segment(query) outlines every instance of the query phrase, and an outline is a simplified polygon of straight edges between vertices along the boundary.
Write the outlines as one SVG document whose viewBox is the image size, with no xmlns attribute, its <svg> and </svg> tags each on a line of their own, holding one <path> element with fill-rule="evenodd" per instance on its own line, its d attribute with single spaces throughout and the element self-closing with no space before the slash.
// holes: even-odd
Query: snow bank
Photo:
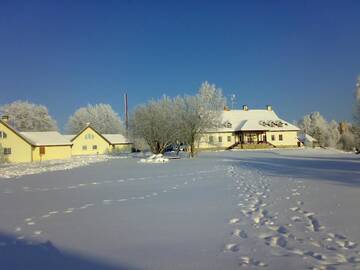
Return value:
<svg viewBox="0 0 360 270">
<path fill-rule="evenodd" d="M 141 163 L 165 163 L 169 162 L 169 159 L 164 157 L 163 154 L 154 154 L 145 159 L 141 159 L 140 162 Z"/>
<path fill-rule="evenodd" d="M 127 158 L 126 156 L 119 156 L 97 155 L 92 156 L 82 156 L 74 157 L 70 159 L 62 160 L 55 160 L 39 162 L 29 163 L 7 164 L 0 166 L 0 179 L 3 178 L 7 179 L 12 178 L 18 178 L 22 176 L 27 175 L 38 174 L 46 172 L 64 170 L 68 170 L 79 167 L 87 166 L 93 163 L 104 162 L 110 159 L 114 159 Z"/>
</svg>

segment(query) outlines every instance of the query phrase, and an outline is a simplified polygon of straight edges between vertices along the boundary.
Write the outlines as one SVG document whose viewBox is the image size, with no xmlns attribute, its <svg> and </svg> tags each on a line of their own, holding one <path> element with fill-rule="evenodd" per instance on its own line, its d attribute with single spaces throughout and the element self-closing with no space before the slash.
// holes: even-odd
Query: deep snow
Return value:
<svg viewBox="0 0 360 270">
<path fill-rule="evenodd" d="M 280 269 L 358 269 L 360 265 L 360 230 L 360 161 L 359 156 L 328 150 L 298 149 L 294 150 L 248 151 L 204 153 L 195 159 L 181 159 L 162 164 L 139 163 L 137 158 L 117 159 L 70 170 L 49 172 L 25 176 L 15 179 L 1 179 L 0 184 L 0 269 L 234 269 L 245 268 Z"/>
</svg>

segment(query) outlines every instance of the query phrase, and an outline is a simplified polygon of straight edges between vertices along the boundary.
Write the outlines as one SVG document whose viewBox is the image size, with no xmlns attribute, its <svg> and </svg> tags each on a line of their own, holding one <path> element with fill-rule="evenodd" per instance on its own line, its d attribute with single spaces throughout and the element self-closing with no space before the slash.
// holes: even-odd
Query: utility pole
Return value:
<svg viewBox="0 0 360 270">
<path fill-rule="evenodd" d="M 126 92 L 124 95 L 124 102 L 125 116 L 125 120 L 126 136 L 128 132 L 128 96 Z"/>
</svg>

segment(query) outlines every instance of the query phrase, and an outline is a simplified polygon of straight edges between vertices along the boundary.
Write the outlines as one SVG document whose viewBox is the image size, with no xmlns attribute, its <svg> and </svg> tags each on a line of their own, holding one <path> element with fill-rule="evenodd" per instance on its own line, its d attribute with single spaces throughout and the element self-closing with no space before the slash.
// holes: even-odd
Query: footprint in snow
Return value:
<svg viewBox="0 0 360 270">
<path fill-rule="evenodd" d="M 228 244 L 226 244 L 225 247 L 224 251 L 227 252 L 237 252 L 241 249 L 239 249 L 239 245 L 232 243 Z"/>
<path fill-rule="evenodd" d="M 235 229 L 232 233 L 232 235 L 245 239 L 249 236 L 247 234 L 244 230 L 236 229 Z"/>
<path fill-rule="evenodd" d="M 287 238 L 285 236 L 281 235 L 274 235 L 276 236 L 271 236 L 263 238 L 265 239 L 265 244 L 269 246 L 274 247 L 286 248 L 288 243 Z"/>
<path fill-rule="evenodd" d="M 245 267 L 257 266 L 258 267 L 267 267 L 267 264 L 263 262 L 256 260 L 246 256 L 244 256 L 240 258 L 240 264 L 238 265 Z"/>
<path fill-rule="evenodd" d="M 239 218 L 234 218 L 229 220 L 229 224 L 238 224 L 240 220 Z"/>
<path fill-rule="evenodd" d="M 296 216 L 292 216 L 294 217 L 291 217 L 291 220 L 295 222 L 301 222 L 302 221 L 300 217 Z"/>
</svg>

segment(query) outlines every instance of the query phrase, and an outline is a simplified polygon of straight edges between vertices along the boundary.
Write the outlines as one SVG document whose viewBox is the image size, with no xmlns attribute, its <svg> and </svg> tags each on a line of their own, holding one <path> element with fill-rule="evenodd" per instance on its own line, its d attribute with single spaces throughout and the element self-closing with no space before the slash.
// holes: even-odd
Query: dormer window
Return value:
<svg viewBox="0 0 360 270">
<path fill-rule="evenodd" d="M 7 134 L 5 132 L 1 131 L 0 132 L 0 139 L 4 139 L 7 138 Z"/>
<path fill-rule="evenodd" d="M 228 122 L 225 122 L 224 125 L 226 128 L 232 128 L 232 123 Z"/>
</svg>

